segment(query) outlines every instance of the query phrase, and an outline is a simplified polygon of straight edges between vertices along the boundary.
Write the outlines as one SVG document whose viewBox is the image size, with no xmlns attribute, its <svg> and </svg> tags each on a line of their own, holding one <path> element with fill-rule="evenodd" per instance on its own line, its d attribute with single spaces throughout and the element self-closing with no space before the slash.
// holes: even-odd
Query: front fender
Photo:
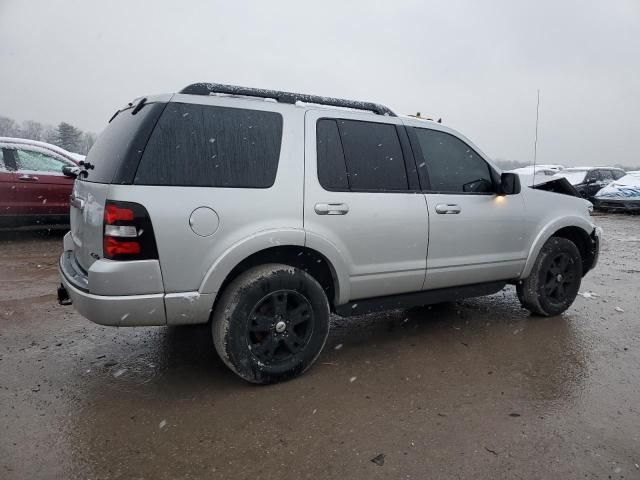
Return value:
<svg viewBox="0 0 640 480">
<path fill-rule="evenodd" d="M 529 251 L 525 265 L 520 278 L 527 278 L 531 273 L 534 264 L 544 244 L 550 238 L 558 231 L 563 228 L 570 227 L 578 227 L 584 230 L 587 235 L 591 235 L 596 226 L 586 218 L 578 215 L 572 215 L 554 219 L 546 224 L 539 232 L 535 238 Z"/>
</svg>

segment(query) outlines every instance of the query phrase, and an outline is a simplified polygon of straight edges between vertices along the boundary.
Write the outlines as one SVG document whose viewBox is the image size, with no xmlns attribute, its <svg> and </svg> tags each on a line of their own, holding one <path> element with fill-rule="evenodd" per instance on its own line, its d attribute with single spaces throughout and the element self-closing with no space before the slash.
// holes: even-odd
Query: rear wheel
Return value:
<svg viewBox="0 0 640 480">
<path fill-rule="evenodd" d="M 324 291 L 318 282 L 306 272 L 286 265 L 268 264 L 251 269 L 238 276 L 225 290 L 214 312 L 212 330 L 216 350 L 225 363 L 238 375 L 249 382 L 262 384 L 273 383 L 297 376 L 312 365 L 322 350 L 329 332 L 329 305 Z"/>
<path fill-rule="evenodd" d="M 575 244 L 568 239 L 557 237 L 553 237 L 546 242 L 541 251 L 528 278 L 517 285 L 517 291 L 518 297 L 523 307 L 538 315 L 549 316 L 557 315 L 565 311 L 572 304 L 576 297 L 580 287 L 582 275 L 582 261 L 580 253 Z"/>
</svg>

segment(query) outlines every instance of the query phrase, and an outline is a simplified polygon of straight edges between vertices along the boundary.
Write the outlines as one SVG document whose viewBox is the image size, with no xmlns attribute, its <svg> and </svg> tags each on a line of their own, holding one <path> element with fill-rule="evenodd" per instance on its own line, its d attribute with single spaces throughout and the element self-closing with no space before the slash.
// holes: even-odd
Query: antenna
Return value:
<svg viewBox="0 0 640 480">
<path fill-rule="evenodd" d="M 537 159 L 537 149 L 538 133 L 539 115 L 540 95 L 540 91 L 538 88 L 537 93 L 536 119 L 535 129 L 534 152 L 533 170 L 532 183 L 532 187 L 534 187 L 536 170 L 535 170 Z"/>
</svg>

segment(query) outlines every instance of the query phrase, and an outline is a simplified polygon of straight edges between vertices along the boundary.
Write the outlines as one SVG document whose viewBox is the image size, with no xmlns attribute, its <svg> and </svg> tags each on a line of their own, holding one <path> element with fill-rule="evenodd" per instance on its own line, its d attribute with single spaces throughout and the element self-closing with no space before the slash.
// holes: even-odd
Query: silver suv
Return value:
<svg viewBox="0 0 640 480">
<path fill-rule="evenodd" d="M 58 292 L 60 303 L 72 303 L 83 316 L 99 324 L 117 326 L 180 325 L 210 322 L 215 346 L 225 363 L 243 379 L 257 383 L 271 383 L 296 376 L 306 370 L 320 354 L 328 334 L 330 312 L 346 316 L 496 293 L 509 283 L 516 285 L 521 304 L 535 314 L 556 316 L 568 308 L 576 297 L 582 277 L 596 264 L 600 236 L 584 204 L 564 178 L 528 189 L 514 173 L 503 173 L 468 139 L 442 124 L 418 118 L 400 117 L 379 104 L 214 84 L 192 84 L 178 93 L 140 98 L 116 112 L 86 158 L 71 197 L 71 232 L 65 236 L 60 268 L 62 284 Z"/>
</svg>

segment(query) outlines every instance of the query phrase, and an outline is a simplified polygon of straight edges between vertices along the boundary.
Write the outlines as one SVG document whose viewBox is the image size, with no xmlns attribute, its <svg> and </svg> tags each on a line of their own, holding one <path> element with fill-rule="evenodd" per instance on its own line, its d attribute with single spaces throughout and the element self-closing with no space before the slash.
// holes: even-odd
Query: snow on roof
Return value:
<svg viewBox="0 0 640 480">
<path fill-rule="evenodd" d="M 603 166 L 600 165 L 596 166 L 582 166 L 570 167 L 566 168 L 566 170 L 573 171 L 580 171 L 596 169 L 608 169 L 619 170 L 623 170 L 622 168 L 613 166 Z"/>
<path fill-rule="evenodd" d="M 28 139 L 5 137 L 0 137 L 0 146 L 7 147 L 19 148 L 27 146 L 32 150 L 47 154 L 52 154 L 67 161 L 71 161 L 76 164 L 85 158 L 83 155 L 71 152 L 51 144 L 47 143 Z"/>
</svg>

